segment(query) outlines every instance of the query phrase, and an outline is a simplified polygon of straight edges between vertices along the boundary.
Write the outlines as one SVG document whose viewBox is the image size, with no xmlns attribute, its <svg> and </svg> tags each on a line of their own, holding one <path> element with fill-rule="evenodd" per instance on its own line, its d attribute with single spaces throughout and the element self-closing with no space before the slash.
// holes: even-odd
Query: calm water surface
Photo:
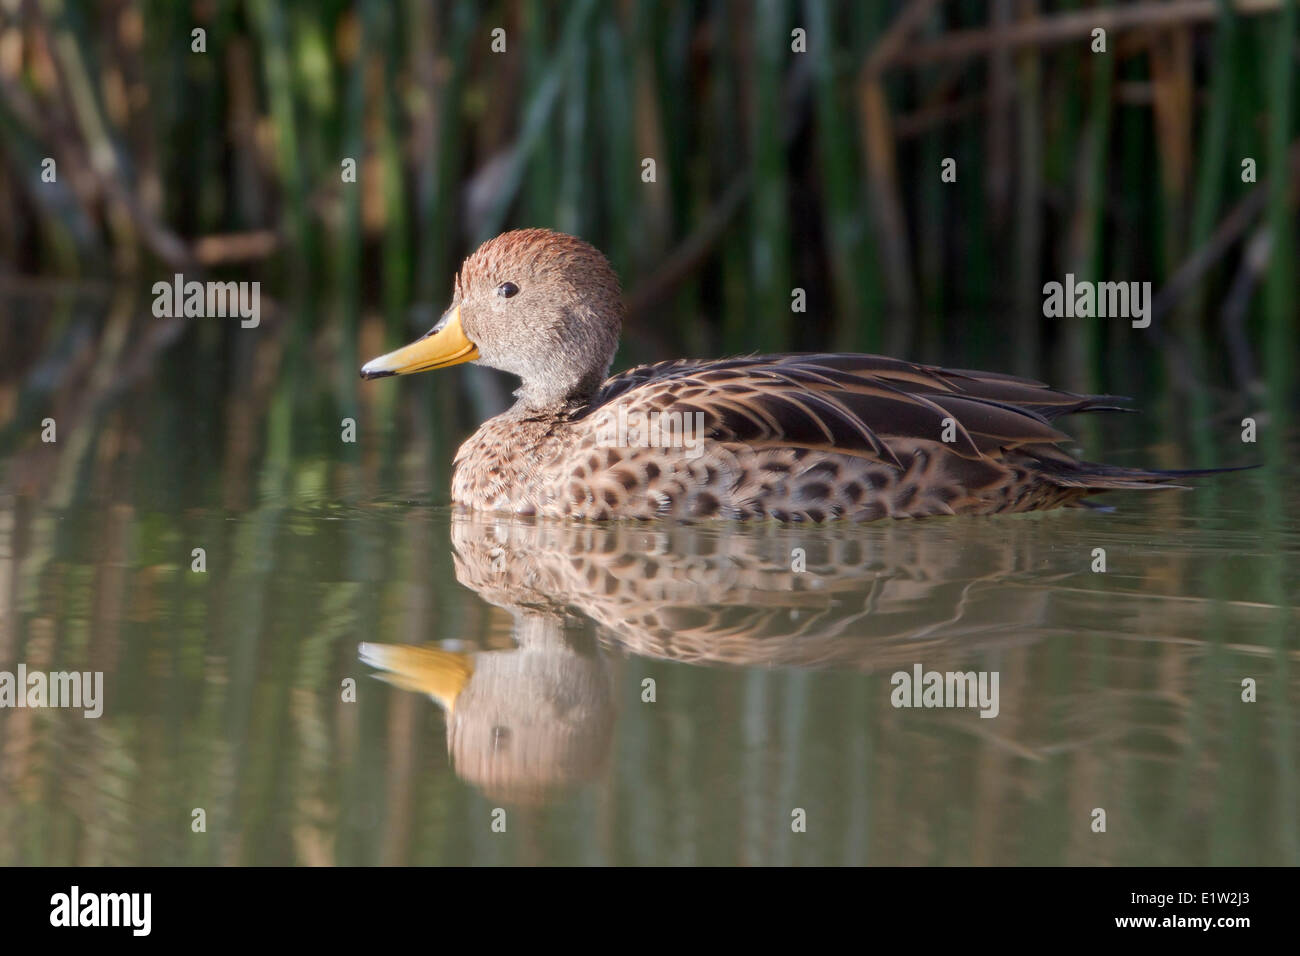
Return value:
<svg viewBox="0 0 1300 956">
<path fill-rule="evenodd" d="M 1270 461 L 1269 467 L 1203 482 L 1194 493 L 1108 495 L 1115 510 L 823 528 L 763 526 L 588 526 L 463 517 L 446 508 L 447 464 L 469 418 L 490 407 L 500 383 L 471 371 L 469 399 L 453 373 L 358 386 L 352 351 L 284 324 L 230 343 L 211 328 L 170 327 L 125 306 L 98 311 L 73 307 L 13 362 L 0 395 L 0 669 L 103 671 L 106 701 L 99 720 L 68 710 L 0 709 L 0 864 L 440 864 L 444 863 L 1297 864 L 1300 538 L 1294 457 L 1280 442 L 1241 447 L 1234 421 L 1215 420 L 1207 433 L 1226 461 Z M 1176 415 L 1075 423 L 1090 456 L 1169 468 L 1192 461 Z M 975 708 L 894 708 L 892 674 L 922 669 L 997 672 L 998 716 L 984 720 Z M 57 443 L 39 442 L 43 417 L 58 421 Z M 356 420 L 358 442 L 341 441 L 344 417 Z M 14 321 L 37 321 L 34 308 L 13 306 Z M 1255 682 L 1257 702 L 1242 703 L 1243 680 Z"/>
</svg>

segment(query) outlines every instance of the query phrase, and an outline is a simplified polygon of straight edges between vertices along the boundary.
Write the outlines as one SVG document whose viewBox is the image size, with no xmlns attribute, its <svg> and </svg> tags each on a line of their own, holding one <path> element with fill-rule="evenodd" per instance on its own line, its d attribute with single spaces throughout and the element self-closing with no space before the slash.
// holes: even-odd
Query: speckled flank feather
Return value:
<svg viewBox="0 0 1300 956">
<path fill-rule="evenodd" d="M 774 519 L 784 521 L 862 520 L 1037 510 L 1074 503 L 1091 491 L 1114 487 L 1168 487 L 1160 474 L 1100 468 L 1074 460 L 1057 446 L 1068 438 L 1049 423 L 1057 415 L 1103 407 L 1107 398 L 1072 395 L 1025 379 L 926 367 L 874 356 L 822 354 L 665 363 L 637 368 L 608 380 L 589 403 L 552 418 L 508 413 L 485 424 L 457 453 L 452 499 L 473 509 L 583 518 Z M 702 414 L 705 438 L 697 458 L 688 457 L 683 448 L 618 447 L 610 443 L 607 423 L 632 412 Z M 948 419 L 951 441 L 942 441 Z"/>
<path fill-rule="evenodd" d="M 467 259 L 457 279 L 452 306 L 481 363 L 521 377 L 516 406 L 484 424 L 456 453 L 452 500 L 467 509 L 586 519 L 768 519 L 817 522 L 1026 511 L 1076 504 L 1088 494 L 1111 488 L 1169 488 L 1169 474 L 1078 462 L 1059 446 L 1068 439 L 1051 422 L 1066 413 L 1112 409 L 1106 396 L 1076 395 L 1005 374 L 942 369 L 877 356 L 830 353 L 669 362 L 639 367 L 604 381 L 616 347 L 623 309 L 617 276 L 600 253 L 578 239 L 543 230 L 524 230 L 497 236 Z M 682 415 L 703 425 L 689 443 L 619 443 L 616 423 L 655 413 Z"/>
</svg>

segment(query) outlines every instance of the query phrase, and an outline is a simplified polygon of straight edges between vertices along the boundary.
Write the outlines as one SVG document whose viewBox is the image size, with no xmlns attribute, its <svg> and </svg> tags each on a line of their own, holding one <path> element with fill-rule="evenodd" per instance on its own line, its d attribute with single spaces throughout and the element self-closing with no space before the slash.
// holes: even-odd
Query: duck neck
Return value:
<svg viewBox="0 0 1300 956">
<path fill-rule="evenodd" d="M 592 371 L 568 387 L 557 388 L 553 382 L 543 383 L 526 382 L 514 393 L 517 401 L 512 411 L 523 417 L 560 417 L 590 403 L 603 381 L 603 374 Z"/>
</svg>

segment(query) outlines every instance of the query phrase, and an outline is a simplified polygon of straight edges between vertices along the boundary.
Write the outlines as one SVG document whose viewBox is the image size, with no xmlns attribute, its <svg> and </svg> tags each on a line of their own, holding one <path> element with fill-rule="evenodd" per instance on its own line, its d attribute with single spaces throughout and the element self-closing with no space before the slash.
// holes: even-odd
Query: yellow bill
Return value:
<svg viewBox="0 0 1300 956">
<path fill-rule="evenodd" d="M 479 356 L 477 348 L 466 336 L 461 326 L 459 305 L 441 320 L 429 333 L 412 343 L 368 362 L 361 368 L 361 378 L 370 379 L 392 375 L 408 374 L 441 368 L 476 360 Z"/>
<path fill-rule="evenodd" d="M 456 700 L 474 673 L 474 658 L 469 654 L 413 645 L 363 643 L 358 647 L 361 661 L 383 672 L 373 675 L 402 689 L 426 694 L 435 700 L 449 713 L 454 711 Z"/>
</svg>

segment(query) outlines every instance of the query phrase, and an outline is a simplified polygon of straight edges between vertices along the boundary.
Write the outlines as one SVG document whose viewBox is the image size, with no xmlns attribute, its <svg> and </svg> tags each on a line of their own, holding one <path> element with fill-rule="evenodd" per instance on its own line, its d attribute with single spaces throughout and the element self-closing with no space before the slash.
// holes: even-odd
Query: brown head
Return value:
<svg viewBox="0 0 1300 956">
<path fill-rule="evenodd" d="M 589 399 L 606 376 L 618 342 L 624 308 L 618 278 L 602 253 L 580 239 L 541 228 L 507 232 L 484 243 L 463 263 L 449 308 L 430 332 L 416 342 L 366 363 L 361 372 L 363 379 L 417 372 L 471 361 L 520 376 L 523 385 L 516 394 L 528 408 L 548 409 Z"/>
</svg>

